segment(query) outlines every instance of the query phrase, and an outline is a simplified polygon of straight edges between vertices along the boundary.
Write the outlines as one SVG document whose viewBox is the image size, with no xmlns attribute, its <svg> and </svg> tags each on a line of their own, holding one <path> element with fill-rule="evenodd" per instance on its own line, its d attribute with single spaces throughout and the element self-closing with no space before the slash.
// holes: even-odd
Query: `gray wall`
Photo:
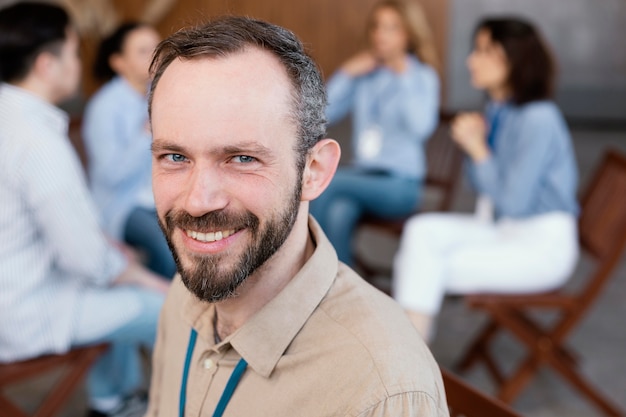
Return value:
<svg viewBox="0 0 626 417">
<path fill-rule="evenodd" d="M 626 122 L 626 0 L 451 0 L 448 67 L 448 93 L 446 99 L 447 107 L 453 110 L 482 107 L 483 95 L 472 89 L 464 62 L 470 49 L 472 31 L 477 22 L 485 15 L 519 15 L 528 19 L 538 26 L 552 48 L 558 61 L 560 70 L 557 89 L 557 101 L 568 118 L 585 120 Z"/>
</svg>

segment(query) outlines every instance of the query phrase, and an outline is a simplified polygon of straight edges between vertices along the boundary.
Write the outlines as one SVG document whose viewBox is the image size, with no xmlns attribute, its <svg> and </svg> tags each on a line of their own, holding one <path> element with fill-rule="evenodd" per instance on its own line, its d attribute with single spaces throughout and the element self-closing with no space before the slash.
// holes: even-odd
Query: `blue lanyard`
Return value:
<svg viewBox="0 0 626 417">
<path fill-rule="evenodd" d="M 504 112 L 504 105 L 498 107 L 491 112 L 489 120 L 490 124 L 489 132 L 488 136 L 487 141 L 489 148 L 493 151 L 495 148 L 495 143 L 497 131 L 502 117 L 502 113 Z"/>
<path fill-rule="evenodd" d="M 247 367 L 247 363 L 242 357 L 237 364 L 227 383 L 225 388 L 214 412 L 213 417 L 221 417 L 223 414 L 229 402 Z M 197 337 L 197 332 L 193 328 L 190 334 L 183 373 L 179 401 L 179 416 L 184 417 L 184 409 L 185 411 L 187 384 L 191 360 Z"/>
</svg>

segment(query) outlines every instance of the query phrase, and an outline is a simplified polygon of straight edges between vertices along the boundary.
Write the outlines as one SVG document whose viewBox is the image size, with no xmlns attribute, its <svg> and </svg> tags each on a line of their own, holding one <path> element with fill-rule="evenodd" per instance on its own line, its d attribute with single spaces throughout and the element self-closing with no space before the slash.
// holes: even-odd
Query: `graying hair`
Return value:
<svg viewBox="0 0 626 417">
<path fill-rule="evenodd" d="M 291 81 L 293 89 L 293 111 L 292 116 L 298 128 L 298 140 L 295 149 L 298 155 L 297 166 L 301 173 L 304 167 L 307 153 L 326 133 L 325 109 L 327 101 L 324 85 L 319 69 L 311 57 L 306 53 L 302 44 L 292 32 L 284 28 L 262 21 L 240 16 L 224 16 L 195 27 L 181 29 L 161 42 L 157 48 L 150 69 L 153 76 L 149 97 L 149 111 L 151 116 L 153 93 L 164 71 L 176 58 L 191 59 L 205 57 L 225 57 L 231 54 L 243 51 L 246 47 L 252 46 L 268 51 L 278 58 L 285 69 Z"/>
</svg>

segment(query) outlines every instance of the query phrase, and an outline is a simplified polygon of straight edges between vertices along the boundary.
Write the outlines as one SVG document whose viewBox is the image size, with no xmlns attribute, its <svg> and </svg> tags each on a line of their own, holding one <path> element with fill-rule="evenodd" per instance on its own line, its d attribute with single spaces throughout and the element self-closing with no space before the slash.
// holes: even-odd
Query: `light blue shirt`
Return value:
<svg viewBox="0 0 626 417">
<path fill-rule="evenodd" d="M 408 68 L 401 75 L 385 67 L 380 67 L 371 73 L 358 77 L 352 77 L 341 71 L 333 75 L 327 83 L 328 103 L 326 114 L 328 121 L 333 124 L 352 112 L 353 135 L 352 144 L 355 151 L 364 132 L 373 127 L 377 127 L 382 134 L 382 147 L 374 158 L 358 158 L 358 152 L 354 152 L 355 157 L 354 164 L 360 167 L 385 170 L 397 176 L 419 179 L 425 177 L 426 165 L 424 145 L 437 126 L 439 107 L 439 78 L 434 70 L 411 55 L 407 55 Z"/>
<path fill-rule="evenodd" d="M 68 125 L 67 114 L 27 90 L 8 84 L 0 84 L 0 303 L 0 362 L 36 356 L 42 353 L 63 352 L 70 346 L 76 321 L 75 316 L 78 301 L 84 288 L 94 286 L 107 286 L 126 268 L 127 262 L 123 255 L 106 239 L 99 226 L 97 213 L 86 184 L 82 165 L 67 135 Z"/>
<path fill-rule="evenodd" d="M 523 218 L 556 211 L 577 215 L 579 210 L 576 195 L 578 177 L 576 162 L 568 129 L 560 111 L 552 101 L 536 101 L 519 106 L 508 103 L 501 106 L 495 132 L 492 154 L 488 159 L 480 163 L 469 163 L 470 179 L 479 193 L 486 195 L 493 201 L 496 217 Z M 496 104 L 490 103 L 487 108 L 487 115 L 497 113 Z"/>
<path fill-rule="evenodd" d="M 147 98 L 136 91 L 122 78 L 116 77 L 103 86 L 89 101 L 84 114 L 82 133 L 88 155 L 89 181 L 93 197 L 100 210 L 103 228 L 112 236 L 118 239 L 123 239 L 123 230 L 127 219 L 131 211 L 138 206 L 150 208 L 154 207 L 151 191 L 151 136 L 148 125 L 148 110 Z"/>
</svg>

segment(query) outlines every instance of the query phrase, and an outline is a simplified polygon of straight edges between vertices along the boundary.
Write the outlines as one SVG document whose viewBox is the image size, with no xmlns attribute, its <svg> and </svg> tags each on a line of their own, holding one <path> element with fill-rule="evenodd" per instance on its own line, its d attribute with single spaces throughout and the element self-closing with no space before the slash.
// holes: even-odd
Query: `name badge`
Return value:
<svg viewBox="0 0 626 417">
<path fill-rule="evenodd" d="M 484 195 L 479 195 L 476 201 L 476 205 L 474 215 L 477 220 L 482 223 L 489 223 L 493 222 L 494 218 L 494 207 L 493 202 L 488 196 Z"/>
<path fill-rule="evenodd" d="M 371 126 L 364 130 L 361 134 L 358 141 L 357 152 L 358 156 L 363 159 L 372 159 L 379 155 L 382 148 L 383 140 L 382 132 L 378 126 Z"/>
</svg>

